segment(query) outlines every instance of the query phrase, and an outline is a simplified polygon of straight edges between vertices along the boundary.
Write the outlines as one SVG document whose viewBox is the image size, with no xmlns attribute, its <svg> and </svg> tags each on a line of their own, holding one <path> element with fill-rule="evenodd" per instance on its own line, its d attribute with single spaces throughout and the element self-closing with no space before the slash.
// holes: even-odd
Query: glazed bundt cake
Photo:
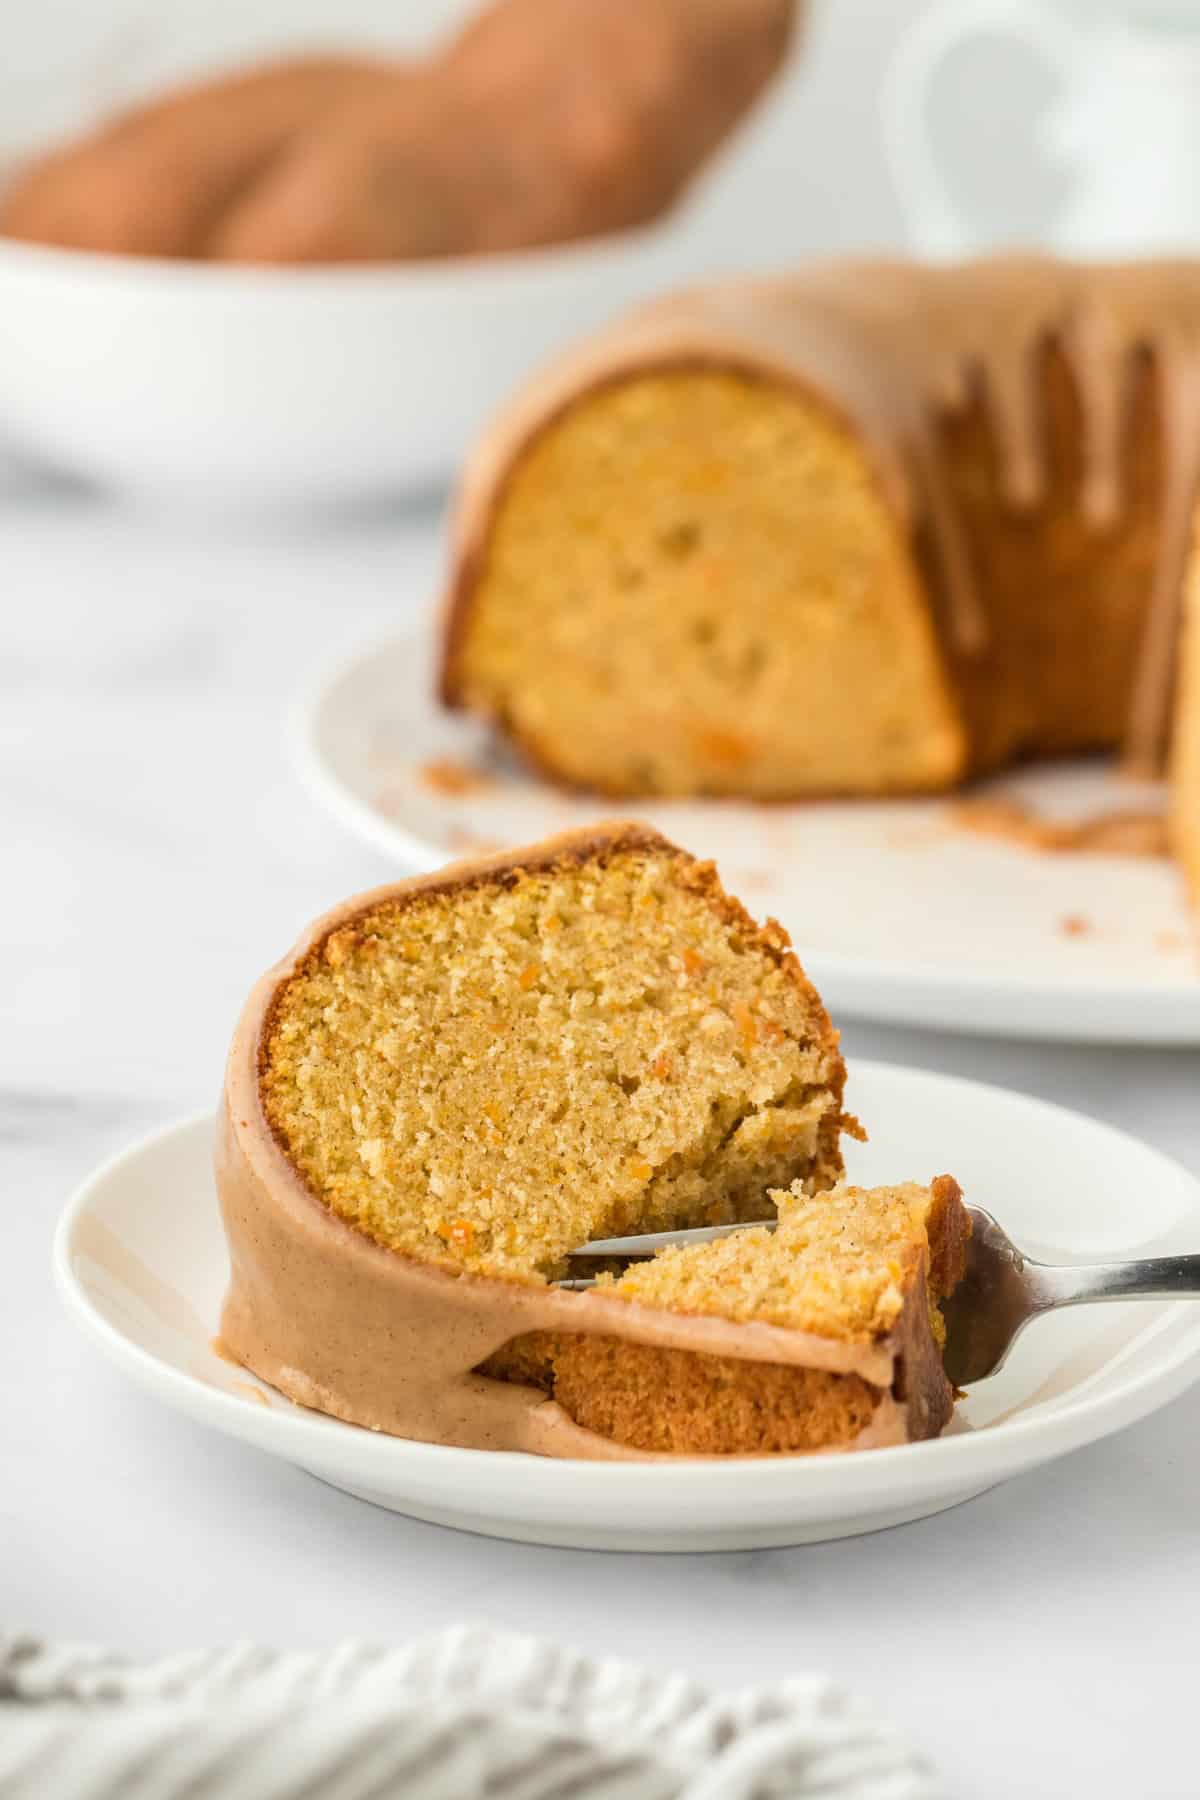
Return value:
<svg viewBox="0 0 1200 1800">
<path fill-rule="evenodd" d="M 727 283 L 649 306 L 536 379 L 495 424 L 466 470 L 457 513 L 442 687 L 445 700 L 493 721 L 552 776 L 610 794 L 733 795 L 770 799 L 940 790 L 1014 760 L 1123 746 L 1139 767 L 1157 766 L 1175 743 L 1175 844 L 1195 874 L 1200 805 L 1195 742 L 1200 676 L 1177 682 L 1178 624 L 1200 463 L 1200 263 L 1087 267 L 1029 258 L 934 270 L 897 262 L 814 267 L 785 280 Z"/>
<path fill-rule="evenodd" d="M 218 1184 L 232 1263 L 220 1334 L 230 1354 L 296 1400 L 368 1427 L 443 1442 L 577 1455 L 800 1449 L 898 1440 L 940 1430 L 949 1406 L 931 1312 L 963 1214 L 948 1190 L 824 1194 L 840 1180 L 845 1069 L 826 1013 L 777 924 L 758 925 L 721 888 L 714 871 L 646 829 L 616 825 L 554 839 L 523 853 L 463 865 L 358 898 L 322 920 L 252 994 L 231 1049 L 217 1155 Z M 770 1190 L 782 1190 L 780 1230 L 672 1257 L 582 1292 L 554 1284 L 577 1271 L 567 1252 L 597 1237 L 771 1217 Z M 633 1396 L 658 1359 L 663 1392 L 639 1429 Z"/>
</svg>

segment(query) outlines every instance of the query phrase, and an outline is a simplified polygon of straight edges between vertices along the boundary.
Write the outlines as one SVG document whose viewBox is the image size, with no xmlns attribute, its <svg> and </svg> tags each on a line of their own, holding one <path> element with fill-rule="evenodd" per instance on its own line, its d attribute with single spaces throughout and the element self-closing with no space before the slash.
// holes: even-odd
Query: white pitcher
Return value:
<svg viewBox="0 0 1200 1800">
<path fill-rule="evenodd" d="M 1078 257 L 1200 254 L 1200 5 L 1194 0 L 1169 0 L 1127 7 L 1123 20 L 1074 25 L 1034 0 L 944 0 L 922 16 L 903 44 L 889 72 L 883 96 L 885 134 L 891 167 L 917 251 L 936 260 L 964 256 L 983 247 L 988 235 L 962 218 L 951 197 L 931 140 L 925 109 L 930 85 L 947 53 L 970 39 L 1008 37 L 1021 41 L 1054 68 L 1061 90 L 1035 135 L 1041 149 L 1073 170 L 1070 199 L 1049 233 L 1050 248 Z"/>
</svg>

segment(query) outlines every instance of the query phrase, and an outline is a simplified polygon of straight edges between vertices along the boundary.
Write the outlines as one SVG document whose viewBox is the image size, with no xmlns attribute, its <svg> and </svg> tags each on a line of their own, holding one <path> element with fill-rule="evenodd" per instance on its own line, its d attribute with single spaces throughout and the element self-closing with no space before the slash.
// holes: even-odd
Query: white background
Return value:
<svg viewBox="0 0 1200 1800">
<path fill-rule="evenodd" d="M 425 604 L 441 560 L 436 518 L 399 506 L 335 520 L 241 523 L 153 516 L 15 476 L 0 479 L 0 1200 L 0 1625 L 109 1643 L 136 1655 L 247 1638 L 306 1648 L 360 1635 L 395 1643 L 452 1620 L 476 1617 L 739 1686 L 818 1666 L 869 1695 L 937 1759 L 955 1796 L 1187 1796 L 1200 1788 L 1195 1756 L 1200 1389 L 1141 1426 L 940 1518 L 871 1538 L 799 1550 L 674 1559 L 545 1551 L 462 1537 L 375 1511 L 165 1412 L 100 1363 L 60 1314 L 49 1284 L 49 1236 L 64 1196 L 103 1154 L 216 1096 L 227 1034 L 249 983 L 317 910 L 391 872 L 315 812 L 286 764 L 285 709 L 324 664 Z M 780 248 L 898 243 L 902 226 L 885 177 L 873 107 L 883 56 L 911 7 L 836 0 L 817 16 L 809 63 L 749 151 L 791 196 L 772 224 Z M 1200 1055 L 964 1041 L 850 1025 L 847 1050 L 980 1076 L 1053 1097 L 1135 1130 L 1200 1171 Z M 5 80 L 45 69 L 113 8 L 51 0 L 6 22 Z M 1046 199 L 1045 183 L 1022 196 L 981 149 L 963 176 L 1011 208 Z M 207 16 L 245 17 L 231 2 Z"/>
</svg>

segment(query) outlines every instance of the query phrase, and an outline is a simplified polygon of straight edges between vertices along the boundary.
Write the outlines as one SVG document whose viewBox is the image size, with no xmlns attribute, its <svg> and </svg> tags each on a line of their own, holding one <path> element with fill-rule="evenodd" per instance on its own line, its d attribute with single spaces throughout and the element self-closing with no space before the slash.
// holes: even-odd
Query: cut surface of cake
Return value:
<svg viewBox="0 0 1200 1800">
<path fill-rule="evenodd" d="M 928 1435 L 897 1372 L 918 1353 L 935 1356 L 927 1305 L 831 1337 L 766 1311 L 761 1318 L 642 1299 L 615 1285 L 579 1292 L 558 1286 L 573 1248 L 595 1237 L 769 1217 L 769 1191 L 789 1188 L 789 1209 L 840 1181 L 844 1068 L 826 1012 L 777 925 L 757 926 L 705 865 L 643 827 L 618 824 L 362 895 L 326 917 L 252 993 L 231 1049 L 217 1151 L 218 1185 L 232 1264 L 220 1335 L 233 1355 L 293 1398 L 359 1424 L 432 1441 L 586 1456 L 654 1453 L 617 1430 L 596 1429 L 549 1390 L 596 1389 L 579 1356 L 594 1340 L 696 1358 L 770 1365 L 799 1413 L 819 1408 L 811 1370 L 866 1382 L 863 1443 Z M 834 1443 L 814 1426 L 785 1447 L 780 1432 L 729 1449 L 816 1448 Z M 680 1427 L 679 1447 L 706 1454 L 720 1435 Z"/>
<path fill-rule="evenodd" d="M 533 439 L 512 470 L 495 518 L 452 670 L 454 695 L 504 721 L 536 760 L 575 783 L 622 792 L 748 794 L 769 798 L 805 791 L 903 790 L 947 783 L 964 768 L 965 748 L 958 709 L 944 689 L 942 659 L 903 530 L 889 513 L 851 432 L 820 401 L 746 373 L 696 368 L 635 375 L 588 393 Z"/>
<path fill-rule="evenodd" d="M 837 1175 L 842 1066 L 825 1012 L 777 926 L 760 927 L 720 889 L 713 871 L 651 835 L 633 830 L 595 839 L 573 837 L 515 864 L 382 897 L 327 935 L 273 1002 L 263 1047 L 262 1091 L 265 1114 L 292 1159 L 332 1211 L 389 1248 L 493 1274 L 553 1277 L 573 1244 L 630 1228 L 659 1229 L 739 1218 L 797 1167 L 818 1186 Z"/>
<path fill-rule="evenodd" d="M 1194 732 L 1195 687 L 1176 682 L 1180 608 L 1200 466 L 1200 262 L 1102 266 L 1015 257 L 939 270 L 900 262 L 815 265 L 788 278 L 715 284 L 643 308 L 536 377 L 486 433 L 465 471 L 457 509 L 441 685 L 444 700 L 494 722 L 536 765 L 565 782 L 612 794 L 730 795 L 764 799 L 935 791 L 1019 760 L 1123 747 L 1139 769 L 1162 768 L 1169 742 Z"/>
</svg>

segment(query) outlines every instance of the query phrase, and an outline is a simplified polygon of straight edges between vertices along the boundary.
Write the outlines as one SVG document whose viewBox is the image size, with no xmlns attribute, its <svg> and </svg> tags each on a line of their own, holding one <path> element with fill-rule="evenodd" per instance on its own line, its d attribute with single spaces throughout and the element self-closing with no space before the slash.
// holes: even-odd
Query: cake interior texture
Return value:
<svg viewBox="0 0 1200 1800">
<path fill-rule="evenodd" d="M 872 1345 L 896 1330 L 906 1307 L 920 1310 L 914 1329 L 921 1344 L 939 1346 L 945 1339 L 939 1304 L 961 1279 L 969 1224 L 957 1182 L 940 1176 L 930 1186 L 844 1187 L 812 1197 L 799 1185 L 769 1194 L 763 1214 L 779 1218 L 775 1231 L 755 1227 L 713 1243 L 671 1248 L 602 1281 L 618 1298 L 650 1308 L 783 1327 L 858 1347 Z M 639 1450 L 709 1454 L 793 1452 L 845 1446 L 869 1426 L 881 1399 L 880 1390 L 860 1375 L 661 1348 L 606 1336 L 540 1334 L 537 1340 L 510 1346 L 492 1365 L 492 1372 L 540 1383 L 580 1424 Z"/>
<path fill-rule="evenodd" d="M 1064 357 L 1047 346 L 1038 355 L 1046 482 L 1037 508 L 1015 508 L 1005 491 L 986 399 L 979 393 L 937 422 L 941 466 L 986 615 L 986 649 L 966 657 L 937 628 L 941 571 L 929 543 L 890 506 L 865 444 L 822 399 L 785 380 L 696 366 L 630 374 L 585 392 L 546 425 L 517 457 L 499 496 L 456 655 L 462 703 L 498 720 L 535 759 L 567 779 L 609 791 L 776 796 L 939 789 L 1022 756 L 1054 755 L 1116 746 L 1126 725 L 1158 538 L 1162 480 L 1156 388 L 1145 359 L 1131 374 L 1122 513 L 1102 529 L 1082 516 L 1079 500 L 1087 443 L 1076 385 Z"/>
<path fill-rule="evenodd" d="M 602 1278 L 621 1298 L 680 1311 L 775 1324 L 848 1341 L 865 1342 L 887 1333 L 894 1326 L 915 1278 L 927 1274 L 933 1333 L 940 1343 L 944 1335 L 936 1303 L 951 1291 L 959 1276 L 958 1189 L 952 1179 L 943 1177 L 927 1187 L 913 1183 L 870 1189 L 846 1186 L 812 1197 L 797 1183 L 768 1195 L 777 1229 L 752 1228 L 713 1242 L 664 1248 L 652 1260 L 634 1264 L 619 1277 Z"/>
<path fill-rule="evenodd" d="M 559 1278 L 569 1249 L 593 1237 L 757 1217 L 767 1189 L 795 1181 L 816 1191 L 839 1179 L 844 1069 L 826 1013 L 777 926 L 758 927 L 721 889 L 712 870 L 650 834 L 631 832 L 534 861 L 385 898 L 317 943 L 277 994 L 261 1040 L 260 1089 L 268 1124 L 311 1190 L 332 1212 L 389 1249 L 446 1266 L 532 1283 Z"/>
<path fill-rule="evenodd" d="M 462 703 L 499 720 L 532 756 L 571 781 L 615 792 L 786 795 L 802 792 L 901 791 L 946 785 L 963 772 L 968 751 L 956 701 L 946 687 L 936 635 L 902 526 L 885 505 L 874 473 L 852 432 L 827 406 L 790 385 L 725 369 L 660 370 L 611 381 L 582 396 L 536 434 L 508 474 L 486 543 L 453 667 Z"/>
</svg>

